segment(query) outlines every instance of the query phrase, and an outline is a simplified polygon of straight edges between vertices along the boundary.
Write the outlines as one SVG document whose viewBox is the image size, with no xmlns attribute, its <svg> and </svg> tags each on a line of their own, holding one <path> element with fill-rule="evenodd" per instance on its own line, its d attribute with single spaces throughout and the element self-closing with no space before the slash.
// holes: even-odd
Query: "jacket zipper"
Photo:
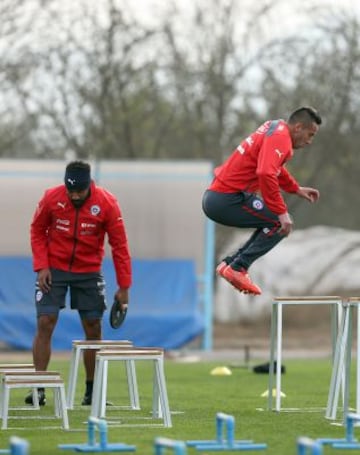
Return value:
<svg viewBox="0 0 360 455">
<path fill-rule="evenodd" d="M 69 265 L 69 270 L 70 272 L 75 258 L 75 252 L 78 239 L 77 238 L 77 229 L 79 213 L 80 208 L 75 208 L 76 212 L 76 214 L 74 226 L 74 240 L 73 249 Z"/>
</svg>

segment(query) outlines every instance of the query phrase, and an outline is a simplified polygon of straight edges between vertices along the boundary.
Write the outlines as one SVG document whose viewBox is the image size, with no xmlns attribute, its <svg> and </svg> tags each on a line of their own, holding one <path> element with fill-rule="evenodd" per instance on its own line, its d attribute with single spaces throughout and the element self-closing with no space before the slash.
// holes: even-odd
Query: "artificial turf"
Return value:
<svg viewBox="0 0 360 455">
<path fill-rule="evenodd" d="M 268 398 L 261 396 L 268 387 L 268 374 L 254 374 L 251 368 L 230 366 L 231 375 L 215 376 L 209 374 L 214 367 L 225 364 L 218 362 L 207 362 L 185 363 L 167 359 L 165 365 L 167 387 L 173 426 L 167 429 L 160 425 L 162 421 L 151 417 L 152 397 L 152 368 L 147 362 L 137 362 L 137 375 L 141 407 L 140 411 L 126 410 L 111 406 L 107 406 L 108 442 L 136 445 L 136 453 L 143 455 L 154 454 L 154 441 L 157 436 L 181 441 L 196 440 L 213 440 L 216 436 L 215 421 L 216 413 L 221 412 L 235 417 L 235 440 L 252 440 L 256 443 L 267 443 L 267 449 L 261 453 L 272 455 L 296 454 L 296 442 L 299 435 L 314 438 L 326 437 L 343 438 L 346 431 L 342 425 L 335 425 L 324 417 L 331 375 L 331 359 L 301 360 L 289 360 L 285 362 L 286 372 L 282 377 L 282 390 L 287 396 L 281 400 L 284 408 L 300 408 L 291 412 L 280 412 L 268 411 Z M 84 390 L 84 368 L 80 368 L 75 409 L 69 411 L 70 431 L 61 430 L 61 420 L 37 418 L 53 416 L 52 391 L 47 393 L 47 404 L 38 411 L 11 411 L 11 415 L 21 415 L 27 418 L 9 420 L 9 429 L 0 431 L 0 449 L 8 448 L 10 436 L 15 435 L 30 442 L 30 454 L 45 455 L 72 453 L 58 448 L 59 444 L 85 444 L 87 440 L 87 424 L 90 408 L 79 406 Z M 108 391 L 107 400 L 117 405 L 129 405 L 125 369 L 117 363 L 109 366 Z M 69 361 L 53 360 L 48 369 L 60 372 L 67 381 Z M 12 391 L 12 405 L 22 404 L 26 390 Z M 355 404 L 354 390 L 355 384 L 354 372 L 352 372 L 351 391 L 351 405 Z M 325 448 L 324 453 L 342 454 L 350 452 Z M 185 452 L 194 455 L 199 452 L 189 446 Z M 337 421 L 341 424 L 342 414 L 340 408 Z"/>
</svg>

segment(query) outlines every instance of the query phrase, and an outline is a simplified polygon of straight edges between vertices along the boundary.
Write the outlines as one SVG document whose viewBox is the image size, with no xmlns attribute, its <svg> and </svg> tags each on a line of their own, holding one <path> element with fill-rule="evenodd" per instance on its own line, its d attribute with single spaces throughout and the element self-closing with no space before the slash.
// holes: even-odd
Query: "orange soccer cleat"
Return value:
<svg viewBox="0 0 360 455">
<path fill-rule="evenodd" d="M 262 292 L 260 288 L 256 284 L 252 282 L 250 277 L 246 270 L 244 269 L 237 271 L 228 266 L 222 272 L 222 276 L 229 282 L 237 289 L 241 292 L 257 295 L 260 295 Z"/>
<path fill-rule="evenodd" d="M 224 278 L 225 278 L 223 273 L 224 271 L 228 266 L 228 264 L 224 261 L 223 261 L 217 266 L 216 270 L 216 274 Z"/>
</svg>

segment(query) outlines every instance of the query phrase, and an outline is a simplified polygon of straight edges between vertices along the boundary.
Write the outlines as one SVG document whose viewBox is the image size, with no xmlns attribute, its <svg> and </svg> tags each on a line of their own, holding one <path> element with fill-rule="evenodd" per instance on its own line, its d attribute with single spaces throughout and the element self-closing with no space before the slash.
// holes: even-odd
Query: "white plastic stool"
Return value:
<svg viewBox="0 0 360 455">
<path fill-rule="evenodd" d="M 41 378 L 42 379 L 61 379 L 60 373 L 51 371 L 34 371 L 18 370 L 17 371 L 13 370 L 5 370 L 1 372 L 1 376 L 0 403 L 0 414 L 1 416 L 2 405 L 4 393 L 4 382 L 5 378 L 20 379 L 20 380 L 35 379 Z M 38 397 L 38 390 L 35 386 L 32 390 L 33 400 L 33 405 L 10 407 L 9 406 L 8 410 L 25 410 L 27 411 L 35 409 L 36 410 L 40 409 Z"/>
<path fill-rule="evenodd" d="M 282 316 L 283 306 L 294 305 L 330 305 L 331 311 L 331 336 L 333 355 L 334 357 L 336 339 L 338 331 L 338 327 L 342 309 L 342 298 L 338 296 L 301 296 L 297 297 L 275 297 L 272 302 L 271 325 L 270 363 L 269 368 L 268 409 L 273 411 L 273 394 L 274 374 L 276 381 L 275 408 L 276 412 L 281 410 L 281 375 L 282 353 Z M 276 352 L 276 359 L 275 358 L 275 350 Z M 275 360 L 276 362 L 276 369 L 275 366 Z"/>
<path fill-rule="evenodd" d="M 73 409 L 75 396 L 79 365 L 81 357 L 81 352 L 84 350 L 97 350 L 107 348 L 114 348 L 126 346 L 132 346 L 132 342 L 127 340 L 73 340 L 72 345 L 72 350 L 67 393 L 67 405 L 68 409 Z M 140 409 L 137 389 L 134 389 L 133 384 L 136 384 L 136 371 L 133 362 L 126 362 L 126 369 L 131 409 Z"/>
<path fill-rule="evenodd" d="M 35 368 L 33 364 L 10 364 L 4 363 L 0 365 L 0 376 L 5 374 L 14 372 L 14 373 L 18 372 L 22 373 L 29 372 L 35 372 Z M 39 408 L 37 389 L 33 389 L 33 405 L 30 407 L 18 406 L 10 408 L 12 410 L 29 410 L 33 409 L 38 410 Z M 0 415 L 1 413 L 2 399 L 2 395 L 0 393 Z"/>
<path fill-rule="evenodd" d="M 1 411 L 2 423 L 2 429 L 8 429 L 10 394 L 11 389 L 30 388 L 35 389 L 40 388 L 53 389 L 54 394 L 55 416 L 62 418 L 62 427 L 65 429 L 69 429 L 69 424 L 66 403 L 64 383 L 57 372 L 36 372 L 32 374 L 28 373 L 22 375 L 18 374 L 7 374 L 2 377 L 2 407 Z M 16 418 L 15 416 L 11 416 L 11 418 Z"/>
<path fill-rule="evenodd" d="M 360 400 L 360 318 L 360 297 L 351 297 L 343 301 L 343 313 L 336 344 L 335 354 L 329 391 L 328 402 L 325 417 L 329 419 L 336 419 L 340 390 L 340 384 L 343 377 L 344 379 L 343 404 L 343 417 L 344 423 L 349 410 L 350 377 L 352 350 L 352 344 L 353 310 L 357 308 L 357 332 L 358 338 L 356 358 L 357 363 L 356 376 L 356 410 L 359 414 Z"/>
<path fill-rule="evenodd" d="M 146 361 L 152 361 L 154 365 L 153 380 L 153 397 L 152 414 L 153 418 L 162 418 L 165 427 L 171 427 L 172 425 L 165 379 L 164 368 L 164 353 L 163 349 L 157 348 L 131 348 L 127 348 L 112 350 L 102 350 L 96 353 L 96 361 L 93 398 L 92 397 L 91 417 L 105 418 L 106 406 L 107 378 L 108 367 L 108 363 L 112 361 L 123 361 L 127 362 L 131 360 L 135 362 L 139 360 Z"/>
</svg>

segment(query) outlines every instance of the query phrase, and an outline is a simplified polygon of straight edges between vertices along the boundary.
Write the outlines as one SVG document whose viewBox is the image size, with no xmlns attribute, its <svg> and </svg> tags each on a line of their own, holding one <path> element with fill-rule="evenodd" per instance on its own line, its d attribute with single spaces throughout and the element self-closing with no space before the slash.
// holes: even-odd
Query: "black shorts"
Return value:
<svg viewBox="0 0 360 455">
<path fill-rule="evenodd" d="M 35 291 L 35 300 L 37 316 L 43 315 L 56 314 L 66 306 L 66 296 L 69 289 L 70 292 L 70 307 L 79 311 L 81 319 L 96 319 L 101 318 L 106 308 L 105 281 L 102 273 L 81 273 L 67 272 L 56 269 L 51 269 L 52 279 L 52 283 L 51 290 L 47 293 L 43 293 L 40 289 L 37 280 Z"/>
</svg>

